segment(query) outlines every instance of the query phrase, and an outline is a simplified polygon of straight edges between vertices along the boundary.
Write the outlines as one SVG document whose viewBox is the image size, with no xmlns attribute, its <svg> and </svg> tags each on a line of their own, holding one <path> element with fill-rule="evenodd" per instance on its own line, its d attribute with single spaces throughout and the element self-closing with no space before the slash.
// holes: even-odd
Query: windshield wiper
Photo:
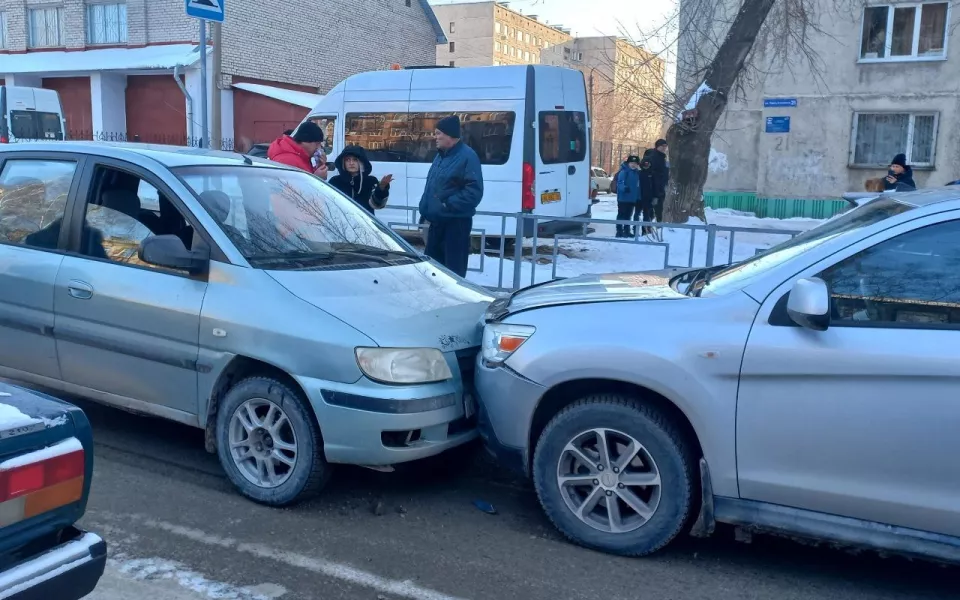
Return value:
<svg viewBox="0 0 960 600">
<path fill-rule="evenodd" d="M 398 256 L 421 259 L 421 255 L 402 250 L 394 250 L 359 244 L 347 244 L 340 248 L 336 248 L 333 252 L 350 253 L 354 254 L 359 253 L 374 256 Z"/>
</svg>

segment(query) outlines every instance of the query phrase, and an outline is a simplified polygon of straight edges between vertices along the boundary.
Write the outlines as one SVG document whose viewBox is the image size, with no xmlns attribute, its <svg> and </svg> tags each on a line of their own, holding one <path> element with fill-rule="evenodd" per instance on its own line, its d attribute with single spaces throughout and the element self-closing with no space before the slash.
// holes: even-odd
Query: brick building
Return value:
<svg viewBox="0 0 960 600">
<path fill-rule="evenodd" d="M 436 47 L 436 64 L 442 66 L 482 66 L 540 64 L 541 53 L 553 46 L 572 40 L 569 30 L 540 22 L 536 15 L 525 15 L 510 9 L 503 3 L 490 1 L 436 5 L 433 9 L 447 37 L 447 42 Z"/>
<path fill-rule="evenodd" d="M 178 143 L 200 136 L 199 22 L 184 15 L 184 0 L 0 0 L 0 83 L 55 89 L 60 93 L 71 135 L 83 138 L 121 138 Z M 388 68 L 391 64 L 424 65 L 435 63 L 436 46 L 447 41 L 427 0 L 366 0 L 354 3 L 328 3 L 300 0 L 271 4 L 268 11 L 258 0 L 231 0 L 226 7 L 226 20 L 222 27 L 222 70 L 218 81 L 214 81 L 212 59 L 208 59 L 210 80 L 208 97 L 212 105 L 214 87 L 220 87 L 222 137 L 241 146 L 268 140 L 302 119 L 311 104 L 343 78 L 358 72 Z M 193 119 L 185 93 L 192 99 Z"/>
</svg>

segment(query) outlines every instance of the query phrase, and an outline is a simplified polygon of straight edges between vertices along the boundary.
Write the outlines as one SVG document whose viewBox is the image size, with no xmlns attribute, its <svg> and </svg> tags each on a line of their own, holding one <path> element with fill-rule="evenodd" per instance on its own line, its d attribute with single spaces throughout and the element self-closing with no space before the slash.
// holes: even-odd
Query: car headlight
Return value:
<svg viewBox="0 0 960 600">
<path fill-rule="evenodd" d="M 451 379 L 453 376 L 444 356 L 439 350 L 432 348 L 368 348 L 360 347 L 355 350 L 357 361 L 362 372 L 371 379 L 382 383 L 393 384 L 415 384 L 439 382 Z"/>
<path fill-rule="evenodd" d="M 514 353 L 535 333 L 536 329 L 530 326 L 496 323 L 486 325 L 483 332 L 482 353 L 483 362 L 488 366 L 499 366 Z"/>
</svg>

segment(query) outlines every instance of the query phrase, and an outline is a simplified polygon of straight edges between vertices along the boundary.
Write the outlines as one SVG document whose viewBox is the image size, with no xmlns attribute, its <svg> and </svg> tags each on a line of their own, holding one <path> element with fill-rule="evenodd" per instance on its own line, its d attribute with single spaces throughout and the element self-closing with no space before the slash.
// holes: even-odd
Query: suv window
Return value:
<svg viewBox="0 0 960 600">
<path fill-rule="evenodd" d="M 32 159 L 28 160 L 6 160 L 0 176 L 0 242 L 50 249 L 57 249 L 68 193 L 77 167 L 76 162 Z"/>
<path fill-rule="evenodd" d="M 960 325 L 960 221 L 955 220 L 921 228 L 885 241 L 844 260 L 823 272 L 820 276 L 828 284 L 831 295 L 832 323 L 836 325 L 853 324 L 880 326 L 894 324 L 904 327 L 940 325 Z"/>
<path fill-rule="evenodd" d="M 545 164 L 552 164 L 578 162 L 583 161 L 586 155 L 586 116 L 584 112 L 566 111 L 544 111 L 539 113 L 539 141 L 541 161 Z"/>
</svg>

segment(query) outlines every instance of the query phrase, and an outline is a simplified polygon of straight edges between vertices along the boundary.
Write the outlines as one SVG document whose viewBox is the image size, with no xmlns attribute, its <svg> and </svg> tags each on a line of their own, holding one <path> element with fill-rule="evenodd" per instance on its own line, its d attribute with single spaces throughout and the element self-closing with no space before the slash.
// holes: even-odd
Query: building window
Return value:
<svg viewBox="0 0 960 600">
<path fill-rule="evenodd" d="M 531 42 L 531 37 L 529 33 L 528 33 L 526 34 L 525 35 L 525 43 L 530 44 Z"/>
<path fill-rule="evenodd" d="M 451 53 L 455 52 L 455 42 L 451 41 L 450 43 L 449 41 L 449 52 Z"/>
<path fill-rule="evenodd" d="M 502 46 L 500 42 L 495 42 L 495 50 L 498 54 L 499 53 L 502 51 Z"/>
<path fill-rule="evenodd" d="M 60 7 L 50 7 L 48 8 L 37 8 L 29 10 L 29 26 L 28 43 L 30 47 L 38 48 L 45 47 L 63 47 L 64 33 L 64 21 L 63 17 L 64 9 Z"/>
<path fill-rule="evenodd" d="M 517 29 L 516 34 L 517 41 L 521 41 L 522 43 L 523 37 L 523 33 Z"/>
<path fill-rule="evenodd" d="M 864 61 L 945 58 L 948 15 L 948 3 L 944 2 L 889 6 L 871 6 L 864 8 L 860 59 Z"/>
<path fill-rule="evenodd" d="M 412 0 L 405 0 L 405 6 L 407 7 L 411 7 L 412 5 Z"/>
<path fill-rule="evenodd" d="M 550 43 L 546 41 L 544 41 L 543 46 L 544 49 L 546 49 L 550 48 Z"/>
<path fill-rule="evenodd" d="M 8 47 L 7 36 L 8 36 L 7 29 L 7 12 L 0 12 L 0 49 L 5 49 Z"/>
<path fill-rule="evenodd" d="M 498 35 L 499 34 L 502 32 L 502 27 L 501 23 L 497 22 L 495 24 L 495 31 Z"/>
<path fill-rule="evenodd" d="M 524 59 L 526 62 L 530 62 L 530 60 L 531 56 L 529 51 L 525 51 L 524 54 Z"/>
<path fill-rule="evenodd" d="M 455 22 L 450 22 L 449 27 L 449 33 L 451 33 L 451 34 L 455 33 Z"/>
<path fill-rule="evenodd" d="M 448 62 L 450 67 L 455 67 L 455 61 L 452 60 Z"/>
<path fill-rule="evenodd" d="M 854 118 L 853 145 L 853 166 L 879 168 L 888 165 L 895 155 L 901 153 L 906 154 L 908 164 L 915 167 L 933 167 L 935 162 L 935 153 L 938 123 L 938 113 L 855 113 Z"/>
<path fill-rule="evenodd" d="M 113 4 L 91 4 L 87 6 L 87 40 L 90 45 L 111 44 L 123 44 L 127 42 L 127 8 L 125 3 L 117 3 Z"/>
</svg>

